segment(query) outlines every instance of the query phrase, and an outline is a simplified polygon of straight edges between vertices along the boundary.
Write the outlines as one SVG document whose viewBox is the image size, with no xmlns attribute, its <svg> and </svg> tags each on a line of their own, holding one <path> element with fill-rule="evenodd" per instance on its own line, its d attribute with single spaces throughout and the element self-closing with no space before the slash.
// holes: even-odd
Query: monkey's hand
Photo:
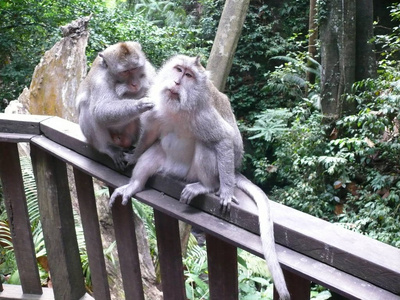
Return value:
<svg viewBox="0 0 400 300">
<path fill-rule="evenodd" d="M 149 99 L 150 98 L 146 98 L 139 100 L 135 102 L 135 106 L 137 110 L 138 113 L 140 114 L 153 108 L 155 104 L 147 99 Z"/>
<path fill-rule="evenodd" d="M 124 185 L 115 189 L 109 200 L 109 207 L 111 208 L 114 204 L 117 198 L 122 197 L 122 205 L 126 205 L 132 196 L 138 192 L 139 191 L 137 186 L 138 185 L 133 182 L 134 183 L 129 183 L 126 185 Z"/>
</svg>

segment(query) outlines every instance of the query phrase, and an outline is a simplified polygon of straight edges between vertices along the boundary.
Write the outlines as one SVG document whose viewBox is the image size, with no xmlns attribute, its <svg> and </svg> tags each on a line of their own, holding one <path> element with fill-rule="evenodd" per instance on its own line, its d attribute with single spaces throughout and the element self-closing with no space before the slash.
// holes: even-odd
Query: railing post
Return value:
<svg viewBox="0 0 400 300">
<path fill-rule="evenodd" d="M 132 206 L 130 200 L 127 206 L 122 205 L 120 201 L 116 201 L 111 208 L 117 245 L 120 266 L 126 300 L 139 300 L 144 299 L 144 295 L 141 274 L 139 256 L 136 237 Z M 113 189 L 109 188 L 111 196 Z"/>
<path fill-rule="evenodd" d="M 93 286 L 93 292 L 95 300 L 109 300 L 111 299 L 105 262 L 99 225 L 99 221 L 96 206 L 96 201 L 95 197 L 92 177 L 75 168 L 74 169 L 74 174 L 82 224 L 84 231 L 85 240 L 89 261 Z"/>
<path fill-rule="evenodd" d="M 183 269 L 181 245 L 178 220 L 167 215 L 157 210 L 154 210 L 155 228 L 156 226 L 158 252 L 160 261 L 161 277 L 161 281 L 163 289 L 163 295 L 165 300 L 182 300 L 186 299 L 186 294 L 184 284 Z"/>
<path fill-rule="evenodd" d="M 38 198 L 41 219 L 49 264 L 53 286 L 55 299 L 66 300 L 77 300 L 85 295 L 85 289 L 82 268 L 79 253 L 76 234 L 67 173 L 66 164 L 58 159 L 50 155 L 31 143 L 31 154 L 36 178 Z"/>
<path fill-rule="evenodd" d="M 24 189 L 17 144 L 14 143 L 0 142 L 0 174 L 3 190 L 6 210 L 7 212 L 14 250 L 23 292 L 30 294 L 42 294 L 42 291 L 33 242 L 25 194 Z M 0 285 L 0 291 L 3 289 Z"/>
<path fill-rule="evenodd" d="M 218 300 L 222 299 L 227 300 L 238 300 L 238 276 L 237 253 L 237 249 L 236 247 L 221 240 L 211 235 L 207 234 L 206 239 L 208 262 L 209 282 L 210 300 Z"/>
<path fill-rule="evenodd" d="M 311 282 L 308 280 L 291 272 L 284 269 L 283 268 L 283 272 L 286 282 L 287 286 L 291 296 L 291 300 L 309 300 L 310 298 L 310 292 Z M 273 299 L 275 300 L 279 300 L 279 296 L 275 288 L 274 289 L 274 294 Z"/>
</svg>

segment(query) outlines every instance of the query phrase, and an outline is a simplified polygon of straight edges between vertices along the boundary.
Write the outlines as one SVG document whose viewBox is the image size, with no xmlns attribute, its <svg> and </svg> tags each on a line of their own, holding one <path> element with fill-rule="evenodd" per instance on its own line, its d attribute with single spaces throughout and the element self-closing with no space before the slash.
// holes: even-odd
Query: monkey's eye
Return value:
<svg viewBox="0 0 400 300">
<path fill-rule="evenodd" d="M 192 78 L 194 76 L 192 74 L 188 73 L 186 73 L 185 76 L 189 78 Z"/>
<path fill-rule="evenodd" d="M 181 68 L 178 66 L 175 67 L 176 69 L 179 73 L 183 72 L 182 68 Z"/>
</svg>

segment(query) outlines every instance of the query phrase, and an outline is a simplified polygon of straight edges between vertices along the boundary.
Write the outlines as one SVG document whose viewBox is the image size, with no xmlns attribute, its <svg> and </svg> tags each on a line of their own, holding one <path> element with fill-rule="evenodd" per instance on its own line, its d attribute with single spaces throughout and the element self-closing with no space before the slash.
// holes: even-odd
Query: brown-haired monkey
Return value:
<svg viewBox="0 0 400 300">
<path fill-rule="evenodd" d="M 235 186 L 242 190 L 256 202 L 259 212 L 260 231 L 264 255 L 281 299 L 286 300 L 290 299 L 283 274 L 276 255 L 273 231 L 273 225 L 270 215 L 268 198 L 262 190 L 237 171 L 242 161 L 243 143 L 228 98 L 222 93 L 217 90 L 210 80 L 198 57 L 191 57 L 179 55 L 167 61 L 159 71 L 149 96 L 155 103 L 153 110 L 143 113 L 143 128 L 133 160 L 138 159 L 129 183 L 116 189 L 109 200 L 111 206 L 118 197 L 122 197 L 122 203 L 126 204 L 131 196 L 143 189 L 148 178 L 156 173 L 162 173 L 183 179 L 188 183 L 183 190 L 181 196 L 181 202 L 188 203 L 197 195 L 216 192 L 220 199 L 221 207 L 228 211 L 232 201 L 237 202 L 234 195 Z"/>
<path fill-rule="evenodd" d="M 114 44 L 98 54 L 87 76 L 80 85 L 76 99 L 79 115 L 79 124 L 84 135 L 90 144 L 99 151 L 108 155 L 112 158 L 116 166 L 120 169 L 125 168 L 124 152 L 136 142 L 140 131 L 140 114 L 152 108 L 153 103 L 140 98 L 145 97 L 154 79 L 156 72 L 154 68 L 146 58 L 139 43 L 130 41 Z"/>
</svg>

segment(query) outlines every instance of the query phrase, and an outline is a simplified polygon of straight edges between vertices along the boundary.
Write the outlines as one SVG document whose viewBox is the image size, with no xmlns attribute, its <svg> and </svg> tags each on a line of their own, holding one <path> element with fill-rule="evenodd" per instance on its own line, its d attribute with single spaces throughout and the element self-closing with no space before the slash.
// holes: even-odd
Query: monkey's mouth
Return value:
<svg viewBox="0 0 400 300">
<path fill-rule="evenodd" d="M 172 100 L 178 100 L 179 102 L 180 97 L 179 93 L 176 92 L 171 89 L 168 89 L 167 91 L 168 97 Z"/>
</svg>

